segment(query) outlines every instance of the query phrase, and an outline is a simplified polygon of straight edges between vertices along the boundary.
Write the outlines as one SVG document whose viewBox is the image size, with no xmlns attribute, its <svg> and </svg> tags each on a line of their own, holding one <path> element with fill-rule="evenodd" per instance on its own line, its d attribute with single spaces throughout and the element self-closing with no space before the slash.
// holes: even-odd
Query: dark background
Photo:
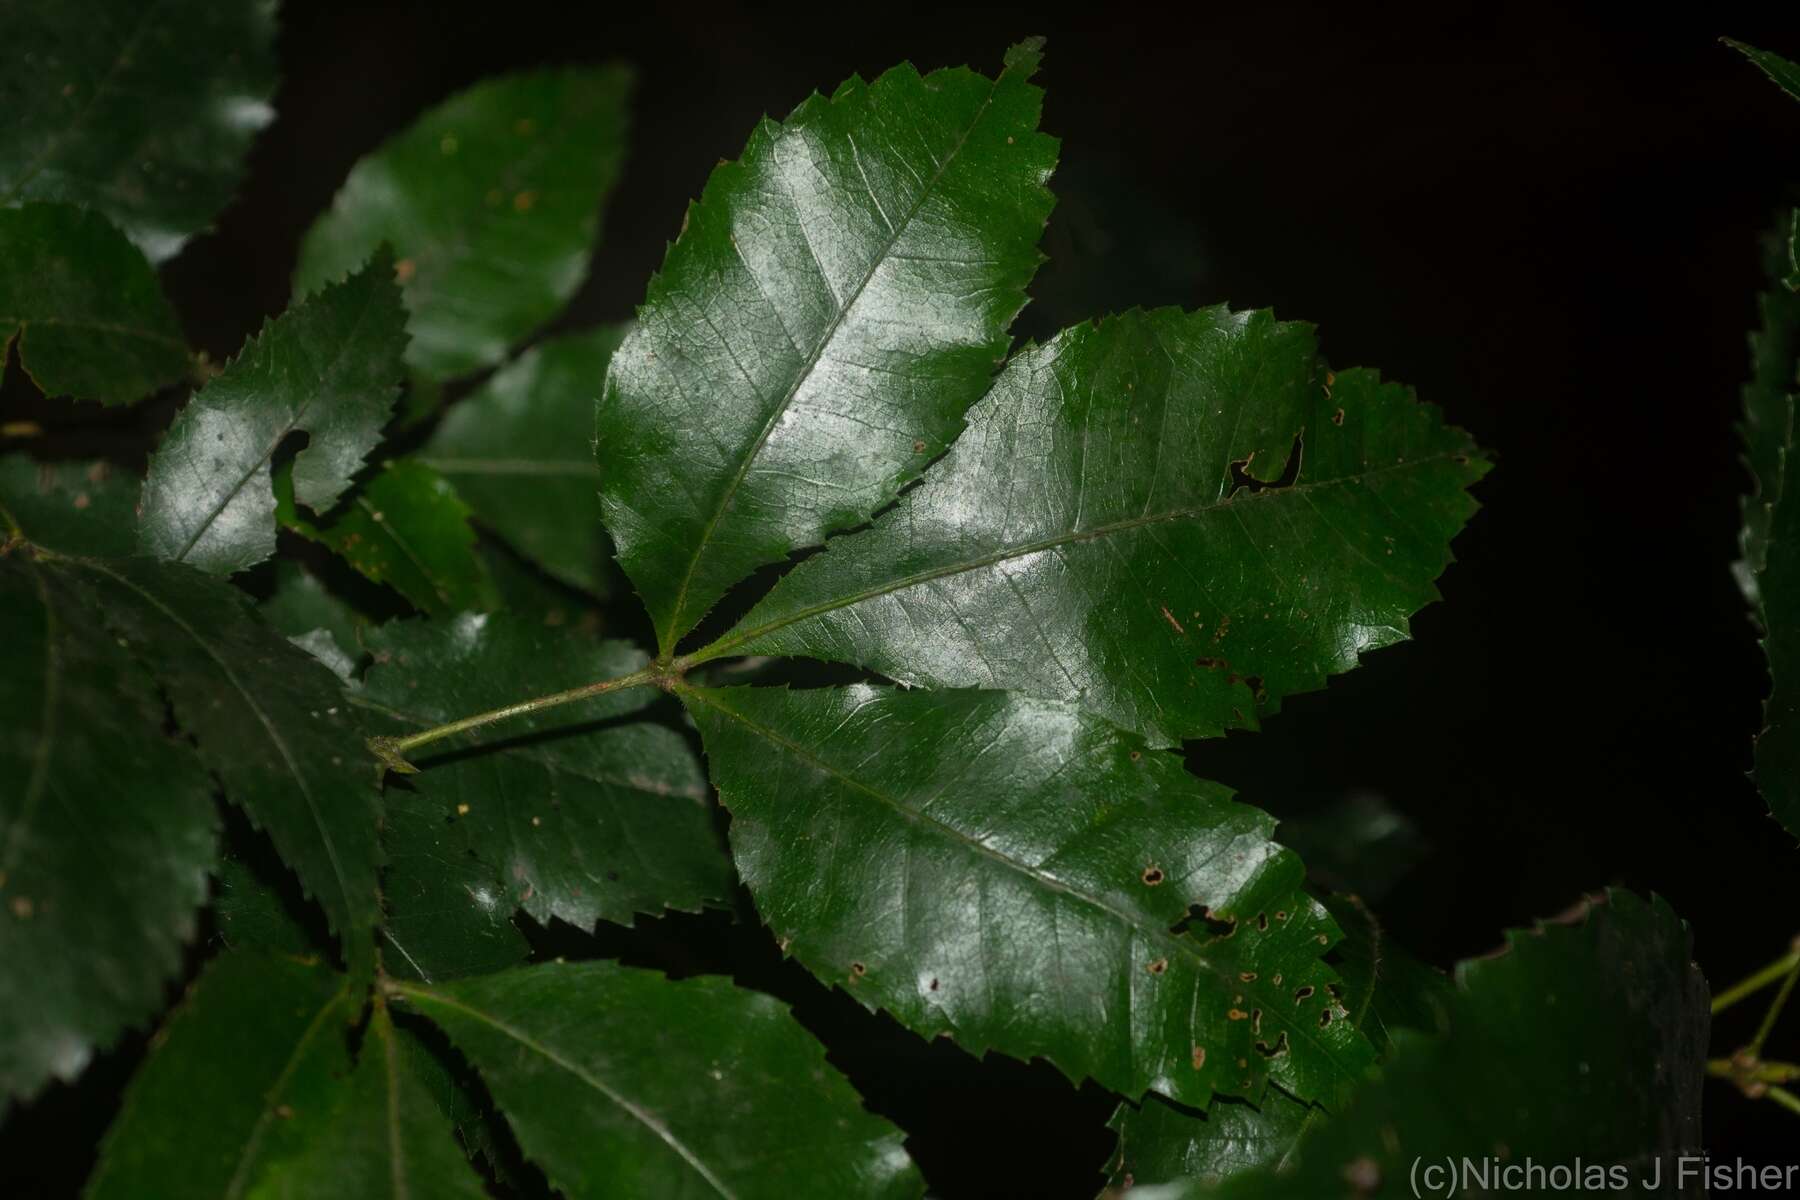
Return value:
<svg viewBox="0 0 1800 1200">
<path fill-rule="evenodd" d="M 1322 693 L 1296 699 L 1263 732 L 1195 746 L 1192 764 L 1285 817 L 1360 790 L 1382 794 L 1416 823 L 1431 854 L 1380 906 L 1395 939 L 1440 966 L 1496 947 L 1501 929 L 1563 910 L 1584 892 L 1612 884 L 1663 893 L 1693 926 L 1696 958 L 1717 989 L 1779 955 L 1800 928 L 1800 856 L 1744 778 L 1765 679 L 1753 632 L 1729 573 L 1744 475 L 1733 430 L 1759 278 L 1758 238 L 1800 174 L 1800 108 L 1715 38 L 1727 33 L 1800 57 L 1800 12 L 1781 23 L 1720 8 L 1627 29 L 1530 5 L 1474 20 L 1383 7 L 1379 22 L 1330 4 L 1200 5 L 1155 18 L 1097 7 L 1073 25 L 1038 12 L 910 10 L 840 3 L 821 14 L 723 4 L 635 14 L 610 6 L 512 0 L 474 10 L 428 3 L 291 4 L 283 19 L 280 116 L 256 146 L 242 198 L 164 272 L 194 342 L 221 359 L 286 302 L 298 239 L 356 159 L 428 106 L 485 74 L 546 63 L 624 59 L 640 69 L 633 147 L 589 282 L 563 325 L 626 317 L 716 160 L 737 155 L 756 117 L 783 114 L 810 92 L 909 58 L 923 69 L 966 62 L 991 74 L 1010 40 L 1047 33 L 1045 128 L 1064 139 L 1045 265 L 1018 332 L 1039 337 L 1077 319 L 1137 304 L 1265 306 L 1317 323 L 1334 364 L 1371 364 L 1417 388 L 1498 455 L 1437 604 L 1416 618 L 1414 643 L 1383 651 Z M 948 1044 L 926 1045 L 778 962 L 761 931 L 684 918 L 605 935 L 625 955 L 687 970 L 726 969 L 790 998 L 877 1109 L 903 1125 L 937 1195 L 1092 1195 L 1110 1145 L 1103 1093 L 1072 1087 L 1048 1065 L 974 1060 Z M 53 1090 L 0 1136 L 0 1191 L 50 1195 L 79 1177 L 142 1039 L 105 1058 L 84 1088 Z M 1797 1119 L 1709 1083 L 1705 1130 L 1713 1156 L 1791 1157 L 1800 1141 Z M 1800 1058 L 1800 1011 L 1768 1046 L 1771 1057 Z M 1747 1038 L 1755 1014 L 1732 1014 L 1717 1034 L 1719 1054 Z"/>
</svg>

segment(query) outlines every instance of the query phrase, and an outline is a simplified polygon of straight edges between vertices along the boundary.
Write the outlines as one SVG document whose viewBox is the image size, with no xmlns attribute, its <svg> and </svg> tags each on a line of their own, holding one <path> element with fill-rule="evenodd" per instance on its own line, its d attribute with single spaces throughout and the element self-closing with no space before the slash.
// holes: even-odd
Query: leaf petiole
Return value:
<svg viewBox="0 0 1800 1200">
<path fill-rule="evenodd" d="M 1800 944 L 1796 944 L 1785 955 L 1714 997 L 1711 1004 L 1711 1012 L 1715 1016 L 1733 1006 L 1740 1001 L 1800 969 Z"/>
<path fill-rule="evenodd" d="M 662 681 L 666 676 L 654 667 L 647 667 L 636 672 L 505 706 L 443 724 L 403 737 L 377 736 L 367 739 L 367 746 L 386 769 L 402 774 L 418 774 L 418 768 L 407 760 L 406 755 L 417 748 L 466 731 L 547 709 L 584 700 L 611 692 Z"/>
</svg>

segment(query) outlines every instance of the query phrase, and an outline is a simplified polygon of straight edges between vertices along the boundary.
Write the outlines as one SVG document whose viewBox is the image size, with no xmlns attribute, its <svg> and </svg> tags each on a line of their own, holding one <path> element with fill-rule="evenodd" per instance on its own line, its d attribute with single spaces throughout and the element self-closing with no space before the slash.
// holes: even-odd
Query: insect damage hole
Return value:
<svg viewBox="0 0 1800 1200">
<path fill-rule="evenodd" d="M 1170 933 L 1176 936 L 1182 936 L 1190 932 L 1201 932 L 1219 939 L 1231 938 L 1236 930 L 1236 920 L 1229 917 L 1214 917 L 1207 906 L 1196 902 L 1189 905 L 1186 914 L 1170 927 Z"/>
<path fill-rule="evenodd" d="M 1146 886 L 1153 887 L 1160 885 L 1165 879 L 1165 874 L 1159 866 L 1151 865 L 1146 867 L 1142 873 L 1141 880 Z"/>
<path fill-rule="evenodd" d="M 1146 969 L 1150 974 L 1159 976 L 1166 972 L 1168 966 L 1168 962 L 1167 958 L 1159 958 L 1146 965 Z"/>
<path fill-rule="evenodd" d="M 1255 452 L 1230 464 L 1231 486 L 1227 495 L 1228 500 L 1234 498 L 1243 490 L 1253 494 L 1268 490 L 1277 490 L 1291 487 L 1297 480 L 1300 471 L 1303 454 L 1303 434 L 1296 433 L 1282 468 L 1273 479 L 1261 479 L 1250 473 L 1250 467 L 1255 457 Z"/>
</svg>

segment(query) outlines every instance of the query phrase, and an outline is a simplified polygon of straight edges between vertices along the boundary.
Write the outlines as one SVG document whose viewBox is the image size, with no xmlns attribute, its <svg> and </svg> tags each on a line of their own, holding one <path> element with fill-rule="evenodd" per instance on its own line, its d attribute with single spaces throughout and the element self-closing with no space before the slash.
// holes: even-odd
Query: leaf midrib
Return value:
<svg viewBox="0 0 1800 1200">
<path fill-rule="evenodd" d="M 248 1174 L 254 1154 L 260 1146 L 277 1108 L 275 1101 L 297 1068 L 307 1047 L 318 1033 L 328 1015 L 347 998 L 349 986 L 347 979 L 329 997 L 314 1016 L 300 1036 L 292 1053 L 264 1096 L 262 1111 L 246 1140 L 233 1173 L 224 1191 L 225 1200 L 239 1200 L 249 1182 Z"/>
<path fill-rule="evenodd" d="M 1090 541 L 1137 528 L 1197 518 L 1247 503 L 1269 503 L 1276 497 L 1300 494 L 1361 482 L 1384 473 L 1417 468 L 1425 464 L 1452 459 L 1462 451 L 1445 451 L 1390 465 L 1278 489 L 1247 490 L 1210 502 L 1155 514 L 1146 514 L 1082 530 L 1075 530 L 1007 547 L 982 556 L 934 567 L 809 606 L 750 629 L 728 633 L 710 645 L 682 659 L 682 666 L 689 668 L 729 653 L 732 649 L 808 619 L 890 593 L 1067 545 Z"/>
<path fill-rule="evenodd" d="M 302 797 L 330 864 L 344 907 L 345 928 L 337 930 L 346 942 L 345 952 L 354 965 L 357 956 L 351 948 L 356 920 L 352 899 L 355 894 L 347 878 L 334 841 L 307 780 L 278 726 L 257 702 L 254 693 L 243 684 L 226 660 L 179 614 L 134 581 L 115 572 L 98 560 L 72 557 L 63 560 L 104 575 L 133 592 L 160 612 L 173 624 L 190 638 L 217 667 L 263 728 Z"/>
<path fill-rule="evenodd" d="M 362 310 L 348 333 L 341 338 L 333 358 L 315 384 L 308 386 L 306 396 L 266 448 L 199 525 L 183 547 L 173 558 L 185 562 L 188 555 L 261 468 L 269 463 L 285 438 L 304 426 L 316 399 L 323 394 L 336 391 L 335 384 L 377 303 L 379 289 L 370 287 Z M 262 336 L 271 336 L 278 326 L 272 323 Z M 301 502 L 296 493 L 294 501 L 297 507 Z"/>
<path fill-rule="evenodd" d="M 698 1154 L 652 1113 L 609 1086 L 597 1076 L 559 1054 L 525 1032 L 488 1013 L 438 992 L 413 985 L 399 984 L 400 991 L 416 1000 L 438 1004 L 485 1024 L 601 1094 L 609 1101 L 654 1134 L 675 1152 L 690 1169 L 726 1200 L 736 1200 L 736 1195 L 701 1159 Z M 510 1112 L 507 1119 L 516 1124 L 518 1118 L 515 1112 Z"/>
<path fill-rule="evenodd" d="M 711 544 L 712 537 L 762 449 L 803 386 L 809 380 L 852 309 L 856 306 L 882 264 L 888 260 L 901 236 L 941 182 L 950 165 L 958 159 L 971 134 L 988 113 L 1001 83 L 1007 80 L 1009 72 L 1003 72 L 990 85 L 984 101 L 897 225 L 888 219 L 889 236 L 850 295 L 839 304 L 836 314 L 821 335 L 792 383 L 766 419 L 756 439 L 741 460 L 695 546 L 664 629 L 659 621 L 658 632 L 660 647 L 665 653 L 672 651 L 679 636 L 688 594 L 696 571 Z M 821 282 L 829 292 L 830 284 L 821 267 Z M 771 143 L 770 153 L 773 157 L 778 141 Z"/>
</svg>

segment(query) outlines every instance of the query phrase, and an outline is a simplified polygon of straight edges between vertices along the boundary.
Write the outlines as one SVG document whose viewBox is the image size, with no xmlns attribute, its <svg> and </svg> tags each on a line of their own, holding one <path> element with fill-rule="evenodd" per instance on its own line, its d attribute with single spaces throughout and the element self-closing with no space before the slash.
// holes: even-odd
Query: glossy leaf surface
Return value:
<svg viewBox="0 0 1800 1200">
<path fill-rule="evenodd" d="M 366 975 L 373 966 L 372 931 L 379 917 L 377 879 L 380 863 L 376 779 L 361 749 L 363 733 L 351 718 L 336 676 L 261 621 L 238 589 L 181 565 L 140 560 L 68 560 L 108 613 L 108 622 L 162 683 L 178 725 L 196 739 L 199 754 L 227 792 L 271 838 L 282 857 L 326 911 L 353 974 Z"/>
<path fill-rule="evenodd" d="M 293 492 L 298 502 L 321 513 L 337 502 L 377 442 L 399 389 L 404 316 L 389 257 L 382 252 L 357 274 L 269 321 L 222 372 L 187 403 L 151 458 L 141 504 L 140 551 L 146 555 L 183 562 L 215 574 L 228 574 L 259 563 L 275 552 L 275 503 L 271 463 L 286 441 L 303 432 L 308 440 L 292 461 Z"/>
<path fill-rule="evenodd" d="M 422 772 L 408 782 L 457 826 L 504 886 L 502 914 L 521 907 L 540 923 L 557 917 L 585 930 L 602 919 L 628 923 L 634 913 L 697 909 L 730 895 L 731 867 L 717 834 L 704 775 L 683 738 L 669 729 L 632 718 L 661 693 L 640 686 L 520 717 L 491 732 L 480 746 L 441 742 L 416 756 Z M 369 632 L 368 642 L 376 657 L 359 697 L 373 712 L 394 721 L 396 732 L 412 731 L 522 699 L 624 675 L 645 665 L 644 654 L 623 642 L 586 642 L 499 614 L 439 622 L 399 621 Z M 463 914 L 479 927 L 492 919 L 485 911 Z"/>
<path fill-rule="evenodd" d="M 286 478 L 275 479 L 276 515 L 283 526 L 328 547 L 371 581 L 390 585 L 422 612 L 440 615 L 495 608 L 499 598 L 475 549 L 476 535 L 469 522 L 470 510 L 448 481 L 433 469 L 407 458 L 388 463 L 330 516 L 311 521 L 290 502 Z"/>
<path fill-rule="evenodd" d="M 1569 923 L 1509 932 L 1504 953 L 1459 965 L 1447 1036 L 1401 1035 L 1380 1079 L 1365 1086 L 1343 1112 L 1308 1131 L 1287 1171 L 1243 1175 L 1223 1188 L 1224 1195 L 1274 1200 L 1342 1194 L 1347 1177 L 1377 1180 L 1376 1195 L 1408 1196 L 1408 1169 L 1418 1155 L 1433 1161 L 1488 1158 L 1503 1144 L 1510 1163 L 1620 1165 L 1633 1192 L 1669 1196 L 1703 1194 L 1695 1179 L 1677 1186 L 1676 1156 L 1700 1154 L 1700 1102 L 1708 1029 L 1708 990 L 1692 962 L 1689 932 L 1663 901 L 1615 890 Z M 1639 1190 L 1659 1171 L 1661 1188 Z"/>
<path fill-rule="evenodd" d="M 10 3 L 0 7 L 0 207 L 33 200 L 60 201 L 99 211 L 111 219 L 156 263 L 171 257 L 191 235 L 206 228 L 235 191 L 251 141 L 273 117 L 275 5 L 272 0 L 88 0 L 83 3 Z"/>
<path fill-rule="evenodd" d="M 107 626 L 104 606 L 67 570 L 19 545 L 0 561 L 0 866 L 0 1114 L 53 1078 L 71 1080 L 126 1027 L 141 1022 L 159 1009 L 195 929 L 216 849 L 212 784 L 188 746 L 163 734 L 163 704 L 153 681 Z M 0 494 L 0 531 L 11 499 Z"/>
<path fill-rule="evenodd" d="M 1325 378 L 1308 327 L 1215 310 L 1136 312 L 1073 329 L 1014 358 L 942 462 L 867 531 L 841 538 L 794 570 L 702 659 L 724 653 L 796 654 L 854 663 L 913 686 L 1002 688 L 1077 703 L 1161 743 L 1252 725 L 1286 694 L 1320 687 L 1328 675 L 1353 668 L 1362 652 L 1404 638 L 1409 616 L 1437 596 L 1432 582 L 1450 560 L 1448 544 L 1476 507 L 1464 489 L 1486 471 L 1471 441 L 1403 389 L 1360 369 Z"/>
<path fill-rule="evenodd" d="M 127 404 L 180 379 L 188 368 L 187 348 L 176 317 L 144 255 L 101 215 L 64 205 L 34 203 L 18 208 L 0 208 L 0 359 L 16 337 L 21 365 L 43 393 L 112 405 Z"/>
<path fill-rule="evenodd" d="M 535 966 L 434 987 L 406 986 L 405 998 L 442 1028 L 477 1068 L 531 1160 L 543 1167 L 553 1186 L 572 1200 L 648 1195 L 670 1198 L 911 1197 L 923 1191 L 896 1129 L 863 1110 L 854 1089 L 826 1063 L 821 1049 L 778 1001 L 715 977 L 674 982 L 657 973 L 592 962 Z"/>
<path fill-rule="evenodd" d="M 569 585 L 601 592 L 608 573 L 609 548 L 602 528 L 598 487 L 600 475 L 589 440 L 594 409 L 611 355 L 625 334 L 625 327 L 611 327 L 550 340 L 530 349 L 449 410 L 420 453 L 419 460 L 449 478 L 480 519 L 520 553 Z"/>
<path fill-rule="evenodd" d="M 434 793 L 392 788 L 384 795 L 383 842 L 388 864 L 383 876 L 385 968 L 391 975 L 428 982 L 499 970 L 525 960 L 531 948 L 510 920 L 514 905 L 497 868 L 481 861 L 471 837 L 471 823 L 460 820 Z"/>
<path fill-rule="evenodd" d="M 1322 908 L 1303 893 L 1300 861 L 1269 840 L 1273 819 L 1186 773 L 1178 759 L 1069 706 L 992 692 L 921 693 L 858 686 L 807 691 L 770 688 L 681 689 L 703 736 L 715 784 L 733 817 L 730 832 L 737 868 L 780 942 L 814 973 L 927 1037 L 950 1033 L 965 1049 L 1045 1057 L 1077 1081 L 1088 1076 L 1133 1098 L 1151 1089 L 1200 1105 L 1216 1090 L 1257 1098 L 1271 1079 L 1307 1098 L 1336 1096 L 1374 1057 L 1330 990 L 1337 977 L 1319 960 L 1338 932 Z"/>
<path fill-rule="evenodd" d="M 631 77 L 622 67 L 547 70 L 484 81 L 440 104 L 356 165 L 328 211 L 313 226 L 302 244 L 296 290 L 310 292 L 360 264 L 384 241 L 395 248 L 410 318 L 407 363 L 430 378 L 446 379 L 499 363 L 512 345 L 554 315 L 581 284 L 597 233 L 601 206 L 617 174 L 623 153 Z"/>
<path fill-rule="evenodd" d="M 1313 1125 L 1330 1118 L 1324 1107 L 1299 1101 L 1277 1088 L 1271 1088 L 1258 1104 L 1220 1095 L 1203 1111 L 1150 1095 L 1141 1104 L 1121 1103 L 1108 1125 L 1118 1133 L 1118 1144 L 1109 1166 L 1110 1181 L 1117 1186 L 1185 1180 L 1212 1184 L 1264 1165 L 1276 1166 L 1289 1159 L 1303 1134 Z M 1444 1028 L 1453 988 L 1449 979 L 1393 944 L 1371 912 L 1353 897 L 1331 896 L 1323 902 L 1345 932 L 1333 956 L 1343 981 L 1338 991 L 1351 1020 L 1384 1056 L 1392 1051 L 1394 1031 L 1404 1028 L 1433 1034 Z"/>
<path fill-rule="evenodd" d="M 289 1175 L 310 1144 L 336 1131 L 333 1116 L 351 1067 L 349 1037 L 360 1006 L 343 976 L 304 960 L 248 952 L 225 954 L 210 963 L 128 1087 L 122 1111 L 108 1133 L 87 1192 L 89 1200 L 142 1200 L 147 1181 L 155 1181 L 156 1195 L 173 1200 L 291 1194 L 280 1189 L 302 1182 Z"/>
<path fill-rule="evenodd" d="M 1036 46 L 1020 46 L 997 81 L 958 67 L 922 77 L 908 64 L 867 83 L 853 76 L 828 99 L 814 95 L 780 124 L 764 119 L 738 161 L 718 166 L 648 290 L 636 327 L 615 356 L 598 416 L 602 500 L 621 565 L 650 609 L 661 649 L 668 652 L 729 588 L 758 568 L 868 518 L 951 442 L 1010 346 L 1007 333 L 1041 257 L 1035 247 L 1052 203 L 1044 184 L 1055 163 L 1055 141 L 1036 132 L 1042 93 L 1028 82 L 1039 60 Z"/>
</svg>

